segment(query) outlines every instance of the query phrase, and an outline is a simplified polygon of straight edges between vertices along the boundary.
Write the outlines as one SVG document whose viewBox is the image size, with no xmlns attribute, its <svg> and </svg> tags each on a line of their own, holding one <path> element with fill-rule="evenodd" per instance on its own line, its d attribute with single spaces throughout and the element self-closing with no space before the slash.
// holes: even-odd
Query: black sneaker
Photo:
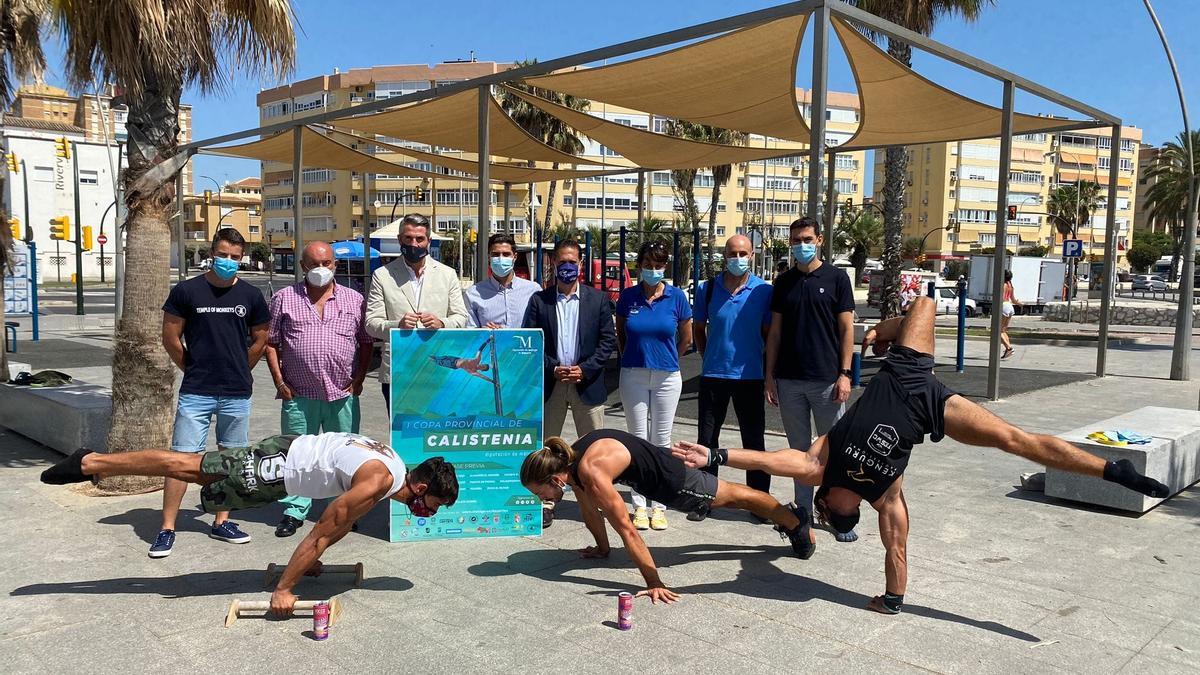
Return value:
<svg viewBox="0 0 1200 675">
<path fill-rule="evenodd" d="M 295 534 L 297 530 L 304 522 L 291 516 L 285 515 L 277 526 L 275 532 L 275 536 L 280 537 L 289 537 Z"/>
<path fill-rule="evenodd" d="M 811 541 L 811 519 L 807 509 L 790 502 L 787 507 L 800 521 L 798 526 L 791 530 L 787 530 L 778 524 L 774 527 L 781 537 L 788 539 L 796 555 L 803 560 L 809 560 L 816 551 L 816 544 Z"/>
<path fill-rule="evenodd" d="M 57 485 L 63 485 L 90 481 L 90 477 L 82 473 L 81 465 L 83 457 L 93 451 L 81 448 L 41 473 L 40 479 L 42 483 Z"/>
</svg>

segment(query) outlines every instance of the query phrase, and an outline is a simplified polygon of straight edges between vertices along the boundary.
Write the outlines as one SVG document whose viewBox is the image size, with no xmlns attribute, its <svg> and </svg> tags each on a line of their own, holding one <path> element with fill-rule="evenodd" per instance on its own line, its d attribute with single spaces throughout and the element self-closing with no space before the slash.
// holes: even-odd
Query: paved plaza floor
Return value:
<svg viewBox="0 0 1200 675">
<path fill-rule="evenodd" d="M 883 591 L 883 553 L 874 519 L 866 508 L 857 544 L 839 544 L 822 531 L 812 560 L 798 561 L 775 532 L 737 513 L 719 512 L 701 524 L 672 513 L 670 530 L 644 534 L 666 583 L 684 596 L 675 606 L 635 605 L 633 631 L 616 631 L 616 593 L 640 588 L 641 578 L 619 546 L 606 562 L 581 561 L 574 552 L 591 542 L 572 501 L 561 505 L 556 523 L 540 538 L 387 544 L 385 510 L 380 506 L 323 558 L 328 563 L 364 562 L 368 579 L 359 589 L 336 577 L 303 580 L 297 591 L 304 599 L 340 595 L 346 612 L 325 643 L 310 639 L 311 620 L 242 619 L 228 630 L 221 625 L 231 598 L 268 599 L 262 573 L 268 562 L 285 562 L 297 540 L 272 536 L 282 510 L 274 506 L 236 515 L 254 541 L 238 547 L 209 539 L 195 488 L 186 496 L 175 551 L 168 559 L 150 560 L 145 552 L 157 529 L 161 494 L 101 498 L 37 483 L 37 475 L 56 454 L 0 428 L 0 525 L 7 534 L 0 552 L 0 648 L 7 672 L 348 672 L 800 672 L 811 668 L 837 672 L 1194 672 L 1200 669 L 1200 487 L 1194 486 L 1140 517 L 1053 500 L 1017 489 L 1020 473 L 1037 468 L 1018 457 L 948 441 L 916 447 L 905 485 L 912 521 L 909 548 L 910 582 L 903 615 L 883 616 L 862 609 L 870 597 Z M 1007 398 L 986 407 L 1034 431 L 1056 433 L 1143 406 L 1197 407 L 1197 385 L 1166 380 L 1170 346 L 1131 344 L 1110 351 L 1110 378 L 1092 379 L 1093 349 L 1027 344 L 1000 371 Z M 103 385 L 111 376 L 107 367 L 82 355 L 104 351 L 104 339 L 67 333 L 51 336 L 71 343 L 73 375 Z M 257 369 L 251 437 L 278 432 L 278 409 L 265 367 Z M 371 378 L 364 396 L 364 433 L 382 435 L 387 425 L 377 381 Z M 693 440 L 695 425 L 682 407 L 673 436 Z M 979 369 L 987 343 L 968 341 L 968 364 Z M 783 501 L 792 498 L 790 482 L 776 477 L 771 491 Z M 953 342 L 939 341 L 939 363 L 950 364 Z M 1027 371 L 1047 378 L 1045 387 L 1027 387 Z M 612 408 L 609 425 L 624 427 L 620 408 Z M 737 445 L 737 430 L 727 428 L 723 442 Z M 786 441 L 772 433 L 767 445 L 782 448 Z M 722 477 L 741 481 L 741 471 L 723 470 Z M 1200 352 L 1193 350 L 1193 372 L 1200 372 Z"/>
</svg>

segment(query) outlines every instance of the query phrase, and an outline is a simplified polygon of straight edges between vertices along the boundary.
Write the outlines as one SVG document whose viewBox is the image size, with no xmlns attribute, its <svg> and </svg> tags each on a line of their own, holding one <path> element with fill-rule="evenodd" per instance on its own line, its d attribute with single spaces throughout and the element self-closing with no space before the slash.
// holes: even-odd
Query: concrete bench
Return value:
<svg viewBox="0 0 1200 675">
<path fill-rule="evenodd" d="M 1172 496 L 1200 479 L 1200 411 L 1157 407 L 1146 407 L 1057 435 L 1078 447 L 1109 460 L 1129 459 L 1137 470 L 1168 485 Z M 1163 500 L 1151 498 L 1103 480 L 1048 468 L 1046 474 L 1045 495 L 1140 513 L 1151 509 Z M 1100 444 L 1086 438 L 1089 432 L 1126 429 L 1152 437 L 1149 444 L 1117 447 Z"/>
<path fill-rule="evenodd" d="M 106 387 L 76 381 L 60 387 L 38 388 L 0 384 L 0 425 L 67 455 L 80 447 L 107 452 L 107 438 L 111 424 L 111 390 Z"/>
</svg>

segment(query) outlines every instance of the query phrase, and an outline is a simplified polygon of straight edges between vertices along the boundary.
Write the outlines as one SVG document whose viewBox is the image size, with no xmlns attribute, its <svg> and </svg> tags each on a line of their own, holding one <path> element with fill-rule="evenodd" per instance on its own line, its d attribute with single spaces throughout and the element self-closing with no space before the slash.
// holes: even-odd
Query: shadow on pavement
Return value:
<svg viewBox="0 0 1200 675">
<path fill-rule="evenodd" d="M 745 546 L 714 544 L 700 544 L 675 547 L 654 547 L 654 556 L 660 568 L 678 566 L 694 560 L 739 562 L 742 566 L 736 580 L 671 587 L 680 594 L 735 593 L 745 596 L 802 603 L 818 600 L 864 611 L 870 597 L 810 578 L 786 574 L 772 563 L 778 558 L 792 555 L 783 546 Z M 589 594 L 612 595 L 623 591 L 635 593 L 643 589 L 642 585 L 595 579 L 568 572 L 609 564 L 605 561 L 580 559 L 573 551 L 546 549 L 516 552 L 506 562 L 490 561 L 471 566 L 467 571 L 478 577 L 493 577 L 522 574 L 545 581 L 569 583 L 597 588 Z M 935 608 L 905 604 L 904 613 L 925 618 L 956 623 L 1027 642 L 1040 642 L 1040 638 L 997 622 L 979 620 Z"/>
<path fill-rule="evenodd" d="M 207 572 L 197 572 L 165 577 L 129 577 L 69 582 L 33 584 L 17 588 L 10 592 L 10 596 L 23 596 L 69 594 L 152 594 L 167 598 L 203 597 L 229 594 L 233 588 L 250 592 L 264 589 L 264 571 L 260 569 L 244 569 Z M 406 591 L 413 588 L 412 581 L 397 577 L 372 577 L 362 584 L 361 588 L 382 591 Z M 338 592 L 353 588 L 353 582 L 342 577 L 330 577 L 331 581 L 323 581 L 323 591 L 333 595 L 329 588 L 334 588 Z M 301 588 L 312 580 L 305 577 L 296 588 Z"/>
</svg>

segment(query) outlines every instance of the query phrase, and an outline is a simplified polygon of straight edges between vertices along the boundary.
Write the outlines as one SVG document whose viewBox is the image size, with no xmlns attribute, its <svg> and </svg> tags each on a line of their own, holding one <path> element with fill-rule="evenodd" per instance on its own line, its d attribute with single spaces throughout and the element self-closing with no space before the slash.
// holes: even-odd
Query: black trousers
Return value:
<svg viewBox="0 0 1200 675">
<path fill-rule="evenodd" d="M 699 434 L 698 443 L 710 448 L 720 447 L 720 435 L 731 400 L 740 427 L 742 448 L 765 451 L 765 404 L 763 380 L 736 380 L 720 378 L 701 377 L 698 398 Z M 771 476 L 763 471 L 747 471 L 747 486 L 765 492 L 769 492 Z M 718 466 L 708 466 L 704 470 L 717 475 Z"/>
<path fill-rule="evenodd" d="M 389 416 L 389 429 L 390 427 L 390 382 L 381 383 L 382 394 L 385 401 L 385 407 L 387 408 Z"/>
</svg>

